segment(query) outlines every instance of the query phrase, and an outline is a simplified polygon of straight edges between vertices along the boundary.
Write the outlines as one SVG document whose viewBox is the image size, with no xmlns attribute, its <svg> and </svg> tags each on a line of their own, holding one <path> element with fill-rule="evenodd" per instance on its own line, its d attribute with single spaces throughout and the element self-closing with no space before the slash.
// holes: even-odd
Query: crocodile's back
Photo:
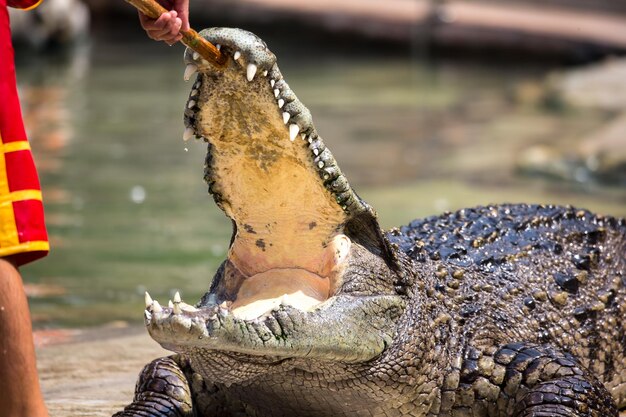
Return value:
<svg viewBox="0 0 626 417">
<path fill-rule="evenodd" d="M 522 340 L 530 343 L 555 345 L 578 358 L 611 392 L 620 408 L 626 407 L 626 256 L 626 222 L 622 219 L 598 216 L 586 211 L 567 207 L 524 205 L 503 205 L 474 208 L 414 221 L 410 225 L 389 232 L 389 239 L 420 264 L 428 265 L 437 264 L 433 278 L 434 290 L 443 293 L 442 300 L 468 333 L 473 333 L 474 342 L 503 343 Z"/>
</svg>

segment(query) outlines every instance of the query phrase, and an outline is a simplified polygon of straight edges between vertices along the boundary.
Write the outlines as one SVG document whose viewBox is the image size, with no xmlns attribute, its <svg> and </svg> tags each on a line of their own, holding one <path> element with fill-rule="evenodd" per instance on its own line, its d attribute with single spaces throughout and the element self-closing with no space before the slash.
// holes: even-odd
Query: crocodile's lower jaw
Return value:
<svg viewBox="0 0 626 417">
<path fill-rule="evenodd" d="M 282 303 L 263 316 L 250 320 L 238 318 L 224 306 L 210 303 L 198 309 L 183 302 L 178 294 L 168 308 L 147 297 L 147 307 L 145 313 L 146 326 L 151 336 L 166 349 L 182 353 L 188 353 L 209 350 L 241 353 L 251 357 L 268 356 L 279 358 L 306 357 L 329 361 L 356 362 L 368 361 L 381 354 L 385 348 L 391 344 L 395 330 L 395 324 L 406 307 L 403 297 L 393 295 L 357 296 L 334 295 L 308 313 Z M 350 329 L 346 332 L 336 331 L 343 328 Z"/>
</svg>

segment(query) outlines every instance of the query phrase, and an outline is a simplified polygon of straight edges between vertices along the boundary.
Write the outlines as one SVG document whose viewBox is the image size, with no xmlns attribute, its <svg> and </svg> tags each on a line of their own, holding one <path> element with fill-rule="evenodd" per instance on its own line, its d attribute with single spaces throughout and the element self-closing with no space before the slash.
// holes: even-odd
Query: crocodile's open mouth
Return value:
<svg viewBox="0 0 626 417">
<path fill-rule="evenodd" d="M 318 170 L 326 165 L 319 156 L 321 143 L 311 130 L 310 116 L 285 83 L 275 64 L 275 59 L 263 43 L 252 41 L 244 51 L 229 50 L 228 43 L 222 46 L 223 52 L 232 58 L 224 72 L 210 69 L 192 55 L 186 57 L 190 70 L 196 66 L 201 70 L 187 105 L 186 123 L 196 136 L 204 138 L 209 144 L 205 178 L 218 205 L 234 223 L 236 229 L 229 251 L 223 279 L 214 290 L 219 302 L 224 300 L 237 318 L 251 319 L 264 315 L 282 302 L 307 311 L 329 298 L 337 289 L 342 268 L 350 249 L 350 240 L 342 234 L 347 215 L 324 185 Z"/>
<path fill-rule="evenodd" d="M 165 309 L 147 297 L 146 317 L 151 335 L 165 346 L 181 345 L 181 338 L 172 327 L 184 326 L 193 337 L 212 338 L 227 326 L 264 326 L 276 338 L 277 334 L 270 321 L 274 320 L 284 330 L 276 315 L 279 311 L 296 310 L 290 317 L 316 313 L 324 322 L 324 305 L 337 303 L 345 272 L 358 245 L 350 236 L 351 224 L 372 211 L 355 194 L 316 132 L 309 112 L 296 97 L 284 80 L 276 64 L 276 60 L 263 41 L 248 32 L 232 29 L 212 29 L 201 33 L 215 44 L 219 44 L 229 61 L 223 70 L 214 69 L 196 54 L 187 50 L 185 78 L 199 72 L 185 109 L 185 140 L 195 135 L 209 143 L 204 175 L 216 203 L 233 222 L 234 232 L 226 261 L 216 276 L 210 291 L 197 307 L 191 307 L 177 298 Z M 233 350 L 250 353 L 238 340 Z M 373 238 L 359 226 L 361 240 Z M 221 348 L 227 336 L 221 336 Z M 316 321 L 308 316 L 307 322 Z"/>
</svg>

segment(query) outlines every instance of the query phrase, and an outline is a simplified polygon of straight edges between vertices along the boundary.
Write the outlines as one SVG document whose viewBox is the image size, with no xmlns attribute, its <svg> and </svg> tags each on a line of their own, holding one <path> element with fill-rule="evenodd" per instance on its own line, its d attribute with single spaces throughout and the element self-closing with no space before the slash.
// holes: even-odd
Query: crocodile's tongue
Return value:
<svg viewBox="0 0 626 417">
<path fill-rule="evenodd" d="M 344 235 L 337 235 L 319 248 L 316 254 L 318 258 L 309 257 L 308 260 L 313 261 L 310 270 L 300 266 L 293 266 L 285 268 L 275 267 L 251 274 L 244 274 L 239 277 L 240 284 L 236 290 L 235 298 L 230 307 L 235 316 L 242 319 L 251 319 L 259 317 L 277 308 L 281 305 L 288 305 L 304 311 L 308 311 L 329 298 L 335 291 L 339 284 L 344 262 L 350 250 L 350 240 Z M 229 259 L 231 263 L 225 275 L 232 276 L 236 274 L 237 248 L 233 245 Z M 285 255 L 276 264 L 297 264 L 298 259 L 292 259 Z M 247 272 L 254 271 L 254 265 L 244 261 L 239 263 L 247 266 Z M 273 260 L 262 258 L 258 263 L 264 265 L 272 265 Z M 233 285 L 225 281 L 224 286 Z"/>
<path fill-rule="evenodd" d="M 277 269 L 258 274 L 245 280 L 238 291 L 236 301 L 231 305 L 232 313 L 238 318 L 246 320 L 258 317 L 283 305 L 291 306 L 304 311 L 309 311 L 317 305 L 329 297 L 330 287 L 330 280 L 304 270 L 292 269 Z"/>
</svg>

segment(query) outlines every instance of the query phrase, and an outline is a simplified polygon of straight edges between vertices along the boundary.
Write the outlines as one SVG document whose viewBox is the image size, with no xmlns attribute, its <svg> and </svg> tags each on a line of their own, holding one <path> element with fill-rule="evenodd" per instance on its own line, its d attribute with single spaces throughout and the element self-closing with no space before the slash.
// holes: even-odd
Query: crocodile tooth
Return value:
<svg viewBox="0 0 626 417">
<path fill-rule="evenodd" d="M 197 101 L 192 100 L 191 99 L 188 103 L 187 107 L 190 109 L 191 109 L 195 106 L 196 102 Z"/>
<path fill-rule="evenodd" d="M 194 88 L 194 90 L 193 88 L 190 94 L 191 97 L 195 97 L 198 93 L 198 90 Z"/>
<path fill-rule="evenodd" d="M 144 296 L 146 308 L 150 307 L 153 303 L 153 300 L 147 291 L 146 291 Z"/>
<path fill-rule="evenodd" d="M 214 45 L 216 46 L 216 48 L 218 51 L 221 50 L 221 45 L 219 44 Z"/>
<path fill-rule="evenodd" d="M 280 90 L 278 89 L 274 89 L 274 94 L 276 98 L 279 96 L 280 92 Z"/>
<path fill-rule="evenodd" d="M 301 133 L 301 138 L 304 140 L 306 140 L 306 133 L 302 132 L 304 133 Z"/>
<path fill-rule="evenodd" d="M 286 112 L 283 112 L 283 120 L 286 125 L 289 120 L 291 116 L 290 113 Z"/>
<path fill-rule="evenodd" d="M 178 305 L 180 305 L 180 309 L 183 311 L 191 312 L 195 312 L 199 310 L 193 306 L 183 302 L 182 302 Z"/>
<path fill-rule="evenodd" d="M 268 70 L 264 70 L 263 72 L 263 76 L 266 77 L 267 77 L 268 73 Z"/>
<path fill-rule="evenodd" d="M 233 58 L 235 59 L 233 60 L 237 60 L 241 57 L 241 53 L 240 51 L 236 51 L 234 54 Z"/>
<path fill-rule="evenodd" d="M 183 140 L 185 141 L 189 140 L 193 135 L 194 137 L 194 132 L 193 128 L 189 127 L 185 129 L 183 135 Z"/>
<path fill-rule="evenodd" d="M 218 312 L 222 317 L 224 317 L 228 315 L 229 307 L 228 303 L 225 301 L 219 305 Z"/>
<path fill-rule="evenodd" d="M 198 52 L 193 52 L 192 56 L 194 60 L 197 60 L 200 56 Z"/>
<path fill-rule="evenodd" d="M 294 141 L 298 134 L 300 129 L 298 125 L 296 124 L 291 124 L 289 127 L 290 139 L 292 142 Z"/>
<path fill-rule="evenodd" d="M 192 64 L 188 64 L 185 69 L 184 74 L 184 80 L 187 81 L 197 72 L 198 68 L 196 65 Z"/>
<path fill-rule="evenodd" d="M 179 292 L 177 291 L 174 296 L 174 303 L 178 303 L 182 302 L 182 300 Z"/>
<path fill-rule="evenodd" d="M 182 310 L 179 303 L 174 303 L 172 309 L 174 314 L 177 315 L 182 314 Z"/>
<path fill-rule="evenodd" d="M 247 69 L 247 79 L 248 81 L 252 81 L 253 80 L 255 75 L 256 75 L 257 67 L 256 65 L 251 63 L 252 64 L 248 64 Z"/>
<path fill-rule="evenodd" d="M 280 107 L 281 109 L 284 105 L 285 104 L 283 99 L 279 99 L 278 102 L 279 109 Z"/>
<path fill-rule="evenodd" d="M 152 304 L 152 312 L 155 313 L 160 313 L 163 311 L 161 306 L 159 302 L 156 300 L 154 300 Z"/>
<path fill-rule="evenodd" d="M 271 79 L 270 82 L 271 87 L 273 88 L 275 85 L 276 81 L 273 79 Z"/>
<path fill-rule="evenodd" d="M 173 309 L 174 305 L 171 299 L 170 301 L 169 299 L 168 304 L 168 308 Z"/>
</svg>

